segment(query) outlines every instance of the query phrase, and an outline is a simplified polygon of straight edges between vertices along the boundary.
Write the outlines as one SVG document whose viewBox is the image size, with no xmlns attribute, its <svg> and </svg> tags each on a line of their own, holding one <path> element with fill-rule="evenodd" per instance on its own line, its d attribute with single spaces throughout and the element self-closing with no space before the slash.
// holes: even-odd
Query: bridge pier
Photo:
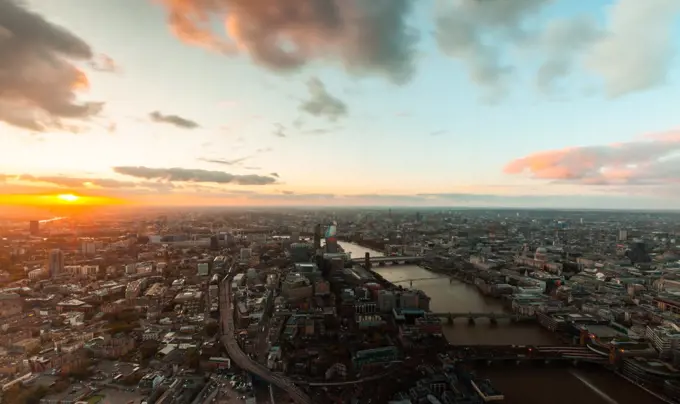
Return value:
<svg viewBox="0 0 680 404">
<path fill-rule="evenodd" d="M 489 317 L 490 326 L 491 325 L 496 325 L 498 324 L 497 319 L 496 317 L 492 315 L 492 316 Z"/>
<path fill-rule="evenodd" d="M 453 316 L 449 314 L 447 318 L 447 321 L 448 325 L 454 325 L 454 320 Z"/>
<path fill-rule="evenodd" d="M 468 316 L 468 325 L 475 325 L 475 321 L 474 317 L 470 316 L 469 318 Z"/>
<path fill-rule="evenodd" d="M 387 264 L 383 261 L 380 261 L 379 264 L 380 267 L 383 267 Z"/>
</svg>

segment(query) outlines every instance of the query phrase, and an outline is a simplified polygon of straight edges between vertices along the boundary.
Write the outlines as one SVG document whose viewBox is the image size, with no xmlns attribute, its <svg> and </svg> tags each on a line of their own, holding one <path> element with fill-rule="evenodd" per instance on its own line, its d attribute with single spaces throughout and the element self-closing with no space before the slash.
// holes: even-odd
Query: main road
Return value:
<svg viewBox="0 0 680 404">
<path fill-rule="evenodd" d="M 220 305 L 220 311 L 222 335 L 221 340 L 225 347 L 230 357 L 240 368 L 257 375 L 263 379 L 287 392 L 290 397 L 298 404 L 312 404 L 311 399 L 289 379 L 283 376 L 277 374 L 273 374 L 268 368 L 250 359 L 241 349 L 234 337 L 233 305 L 231 301 L 231 280 L 234 274 L 230 274 L 224 278 L 220 285 L 221 292 Z"/>
</svg>

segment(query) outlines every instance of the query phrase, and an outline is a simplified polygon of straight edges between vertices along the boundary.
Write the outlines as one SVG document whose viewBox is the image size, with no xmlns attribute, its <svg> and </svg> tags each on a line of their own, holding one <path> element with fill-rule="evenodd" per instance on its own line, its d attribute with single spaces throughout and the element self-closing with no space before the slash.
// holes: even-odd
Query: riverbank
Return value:
<svg viewBox="0 0 680 404">
<path fill-rule="evenodd" d="M 515 368 L 491 366 L 478 369 L 479 376 L 489 377 L 505 396 L 505 402 L 511 404 L 529 404 L 586 402 L 590 404 L 660 404 L 664 403 L 631 383 L 625 382 L 612 372 L 602 370 L 590 371 L 579 368 L 523 367 L 520 372 Z M 388 281 L 407 286 L 409 279 L 421 279 L 413 282 L 413 288 L 420 289 L 431 298 L 430 307 L 433 312 L 492 312 L 501 313 L 506 310 L 501 299 L 482 295 L 476 286 L 456 279 L 450 283 L 449 278 L 452 274 L 468 272 L 463 264 L 453 263 L 454 267 L 447 267 L 442 264 L 429 269 L 413 265 L 390 265 L 373 267 L 373 271 Z M 486 320 L 476 321 L 474 325 L 466 325 L 467 321 L 461 321 L 452 326 L 445 323 L 443 327 L 444 334 L 449 343 L 456 345 L 558 345 L 565 344 L 555 334 L 535 324 L 513 324 L 503 321 L 494 326 Z M 373 256 L 382 254 L 358 245 L 343 242 L 342 247 L 354 257 L 363 257 L 367 251 Z M 597 391 L 605 393 L 606 399 Z"/>
</svg>

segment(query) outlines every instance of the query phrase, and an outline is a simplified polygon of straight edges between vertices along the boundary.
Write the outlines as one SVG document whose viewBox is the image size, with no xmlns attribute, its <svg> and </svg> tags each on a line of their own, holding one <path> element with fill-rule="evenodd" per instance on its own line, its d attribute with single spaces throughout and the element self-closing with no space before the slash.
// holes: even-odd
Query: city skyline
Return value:
<svg viewBox="0 0 680 404">
<path fill-rule="evenodd" d="M 680 3 L 675 0 L 520 1 L 466 0 L 452 2 L 395 0 L 382 2 L 295 0 L 284 9 L 258 2 L 169 0 L 127 2 L 55 0 L 49 2 L 0 0 L 0 59 L 0 85 L 10 90 L 0 96 L 0 200 L 11 205 L 37 201 L 32 195 L 82 195 L 86 201 L 171 205 L 381 205 L 671 209 L 680 201 L 679 127 L 676 112 Z M 194 16 L 208 16 L 211 22 L 201 25 Z"/>
</svg>

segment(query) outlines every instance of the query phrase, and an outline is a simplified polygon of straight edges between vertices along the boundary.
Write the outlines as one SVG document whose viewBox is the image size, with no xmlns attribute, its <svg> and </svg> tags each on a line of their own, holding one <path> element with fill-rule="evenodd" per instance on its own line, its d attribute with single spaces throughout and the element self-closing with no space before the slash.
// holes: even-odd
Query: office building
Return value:
<svg viewBox="0 0 680 404">
<path fill-rule="evenodd" d="M 62 251 L 58 249 L 55 249 L 50 252 L 48 260 L 48 270 L 50 277 L 55 277 L 62 273 L 64 269 L 64 255 Z"/>
<path fill-rule="evenodd" d="M 219 250 L 219 239 L 217 235 L 214 235 L 210 237 L 210 249 L 213 250 Z"/>
<path fill-rule="evenodd" d="M 199 262 L 197 268 L 198 276 L 205 276 L 209 275 L 210 271 L 210 266 L 208 262 Z"/>
<path fill-rule="evenodd" d="M 30 221 L 29 224 L 29 228 L 30 234 L 34 236 L 39 235 L 39 221 Z"/>
</svg>

